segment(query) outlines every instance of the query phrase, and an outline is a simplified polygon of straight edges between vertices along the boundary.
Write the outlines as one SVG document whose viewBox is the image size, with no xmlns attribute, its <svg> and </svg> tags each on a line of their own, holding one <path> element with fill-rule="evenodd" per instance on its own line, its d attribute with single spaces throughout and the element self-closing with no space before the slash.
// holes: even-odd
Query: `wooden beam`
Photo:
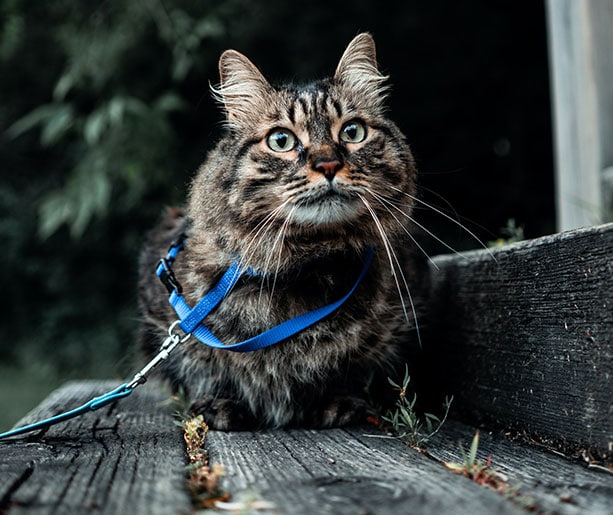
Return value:
<svg viewBox="0 0 613 515">
<path fill-rule="evenodd" d="M 494 249 L 493 256 L 484 251 L 434 258 L 429 332 L 423 342 L 429 361 L 421 367 L 437 390 L 455 395 L 456 412 L 471 424 L 467 426 L 449 420 L 424 452 L 418 452 L 372 428 L 209 433 L 207 440 L 210 464 L 219 462 L 225 471 L 223 486 L 237 502 L 226 509 L 250 509 L 255 498 L 266 513 L 467 513 L 493 512 L 512 515 L 525 513 L 519 505 L 443 467 L 443 462 L 463 462 L 458 439 L 468 448 L 476 423 L 522 435 L 521 441 L 561 449 L 590 463 L 594 471 L 539 448 L 517 445 L 495 432 L 481 431 L 480 458 L 490 455 L 511 486 L 522 484 L 522 494 L 534 499 L 532 509 L 566 515 L 608 513 L 613 493 L 610 470 L 596 462 L 613 458 L 613 347 L 613 224 L 564 233 Z M 144 514 L 188 513 L 193 509 L 187 488 L 185 445 L 173 419 L 174 408 L 163 389 L 150 382 L 122 401 L 34 435 L 0 441 L 0 513 L 21 514 L 121 513 Z M 19 424 L 26 424 L 74 407 L 116 386 L 108 382 L 82 382 L 66 384 Z"/>
<path fill-rule="evenodd" d="M 605 222 L 613 220 L 613 180 L 611 168 L 613 164 L 613 76 L 613 0 L 547 0 L 548 28 L 550 56 L 550 71 L 552 86 L 556 173 L 556 186 L 558 231 L 566 230 Z"/>
<path fill-rule="evenodd" d="M 462 257 L 442 256 L 434 259 L 437 269 L 432 269 L 434 302 L 429 323 L 433 339 L 428 350 L 432 360 L 427 366 L 433 378 L 432 384 L 456 396 L 456 407 L 461 409 L 468 420 L 491 422 L 537 435 L 571 451 L 583 449 L 609 459 L 613 454 L 613 223 L 602 226 L 573 231 L 493 249 L 494 260 L 486 251 L 469 252 Z"/>
</svg>

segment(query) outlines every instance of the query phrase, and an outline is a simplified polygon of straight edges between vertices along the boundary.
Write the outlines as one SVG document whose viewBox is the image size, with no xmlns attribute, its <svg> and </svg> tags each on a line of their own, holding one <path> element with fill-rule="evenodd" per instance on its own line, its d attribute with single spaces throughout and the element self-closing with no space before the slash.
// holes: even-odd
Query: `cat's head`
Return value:
<svg viewBox="0 0 613 515">
<path fill-rule="evenodd" d="M 411 213 L 415 171 L 412 156 L 402 134 L 385 114 L 386 78 L 377 68 L 374 40 L 367 34 L 359 34 L 348 46 L 341 58 L 333 77 L 304 86 L 285 85 L 274 88 L 250 60 L 237 51 L 229 50 L 223 53 L 219 61 L 220 85 L 212 90 L 225 109 L 228 133 L 218 148 L 215 163 L 208 163 L 207 180 L 215 182 L 235 231 L 243 231 L 247 243 L 252 239 L 268 240 L 254 243 L 259 247 L 283 246 L 284 242 L 306 240 L 316 244 L 319 239 L 332 246 L 349 244 L 355 247 L 385 243 L 404 231 Z M 203 201 L 192 197 L 200 191 L 195 183 L 191 201 Z"/>
</svg>

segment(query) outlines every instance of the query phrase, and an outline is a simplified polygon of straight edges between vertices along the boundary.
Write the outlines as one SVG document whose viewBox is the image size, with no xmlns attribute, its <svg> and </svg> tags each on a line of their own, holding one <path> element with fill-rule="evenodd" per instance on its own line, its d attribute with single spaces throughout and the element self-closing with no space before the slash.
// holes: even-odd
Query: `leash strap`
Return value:
<svg viewBox="0 0 613 515">
<path fill-rule="evenodd" d="M 0 440 L 11 437 L 38 430 L 45 429 L 53 425 L 66 421 L 84 414 L 101 408 L 113 402 L 129 395 L 140 385 L 145 383 L 150 373 L 161 363 L 168 358 L 169 354 L 176 347 L 187 340 L 191 335 L 188 334 L 182 337 L 179 334 L 175 333 L 175 329 L 178 325 L 180 321 L 176 321 L 170 327 L 168 331 L 168 336 L 162 345 L 158 354 L 137 373 L 129 383 L 125 383 L 102 395 L 94 398 L 82 405 L 74 409 L 43 420 L 38 422 L 17 428 L 0 434 Z"/>
<path fill-rule="evenodd" d="M 105 394 L 94 398 L 77 408 L 50 418 L 6 432 L 0 434 L 0 439 L 11 437 L 41 429 L 45 429 L 51 426 L 79 416 L 91 411 L 94 411 L 108 404 L 126 396 L 132 393 L 132 389 L 128 388 L 128 384 L 126 383 Z"/>
<path fill-rule="evenodd" d="M 350 289 L 343 297 L 332 303 L 312 311 L 301 314 L 251 338 L 235 344 L 227 345 L 220 341 L 202 321 L 215 309 L 230 292 L 242 275 L 257 275 L 250 269 L 243 270 L 236 260 L 210 291 L 192 309 L 182 295 L 180 286 L 171 269 L 172 264 L 179 251 L 184 248 L 184 241 L 180 241 L 172 245 L 166 258 L 162 259 L 157 268 L 156 272 L 170 292 L 169 302 L 181 320 L 180 327 L 187 334 L 192 334 L 202 343 L 210 347 L 238 352 L 250 352 L 274 345 L 298 333 L 315 324 L 339 309 L 352 295 L 368 271 L 374 254 L 374 249 L 369 247 L 360 273 L 355 282 Z"/>
</svg>

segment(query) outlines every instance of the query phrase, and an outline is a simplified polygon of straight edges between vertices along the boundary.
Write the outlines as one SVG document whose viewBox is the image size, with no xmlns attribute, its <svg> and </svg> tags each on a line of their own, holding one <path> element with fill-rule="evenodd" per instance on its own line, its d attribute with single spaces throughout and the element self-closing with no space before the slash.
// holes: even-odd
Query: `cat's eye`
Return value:
<svg viewBox="0 0 613 515">
<path fill-rule="evenodd" d="M 297 140 L 296 136 L 291 131 L 284 129 L 275 129 L 267 136 L 267 144 L 272 151 L 279 152 L 287 152 L 292 150 L 296 147 Z"/>
<path fill-rule="evenodd" d="M 352 120 L 344 124 L 341 129 L 339 137 L 343 142 L 350 143 L 360 143 L 365 139 L 367 134 L 366 127 L 362 122 L 356 120 Z"/>
</svg>

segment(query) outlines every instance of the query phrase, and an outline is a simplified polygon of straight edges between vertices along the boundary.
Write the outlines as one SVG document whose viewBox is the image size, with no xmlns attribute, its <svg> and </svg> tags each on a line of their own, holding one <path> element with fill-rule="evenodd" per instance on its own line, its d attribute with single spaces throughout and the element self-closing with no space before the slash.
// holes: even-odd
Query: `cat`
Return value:
<svg viewBox="0 0 613 515">
<path fill-rule="evenodd" d="M 344 305 L 318 323 L 269 348 L 242 353 L 210 348 L 192 338 L 180 346 L 162 367 L 162 373 L 174 388 L 184 390 L 193 413 L 201 413 L 211 429 L 238 430 L 272 427 L 329 427 L 365 423 L 370 405 L 389 403 L 387 377 L 403 372 L 407 358 L 419 344 L 417 322 L 428 288 L 427 268 L 416 255 L 411 223 L 416 191 L 416 166 L 405 137 L 386 114 L 387 78 L 378 70 L 374 39 L 365 32 L 354 38 L 345 50 L 332 77 L 301 86 L 290 84 L 273 87 L 252 62 L 238 51 L 226 50 L 219 59 L 220 84 L 212 89 L 226 116 L 224 133 L 194 177 L 185 209 L 172 209 L 145 242 L 140 262 L 139 297 L 142 312 L 141 345 L 148 355 L 156 354 L 170 324 L 177 318 L 167 300 L 167 292 L 153 272 L 157 262 L 180 234 L 186 234 L 185 249 L 178 255 L 173 269 L 190 305 L 195 305 L 236 260 L 255 274 L 242 278 L 203 323 L 226 345 L 241 341 L 298 315 L 329 303 L 345 295 L 361 272 L 369 247 L 374 249 L 373 261 L 360 284 Z"/>
</svg>

